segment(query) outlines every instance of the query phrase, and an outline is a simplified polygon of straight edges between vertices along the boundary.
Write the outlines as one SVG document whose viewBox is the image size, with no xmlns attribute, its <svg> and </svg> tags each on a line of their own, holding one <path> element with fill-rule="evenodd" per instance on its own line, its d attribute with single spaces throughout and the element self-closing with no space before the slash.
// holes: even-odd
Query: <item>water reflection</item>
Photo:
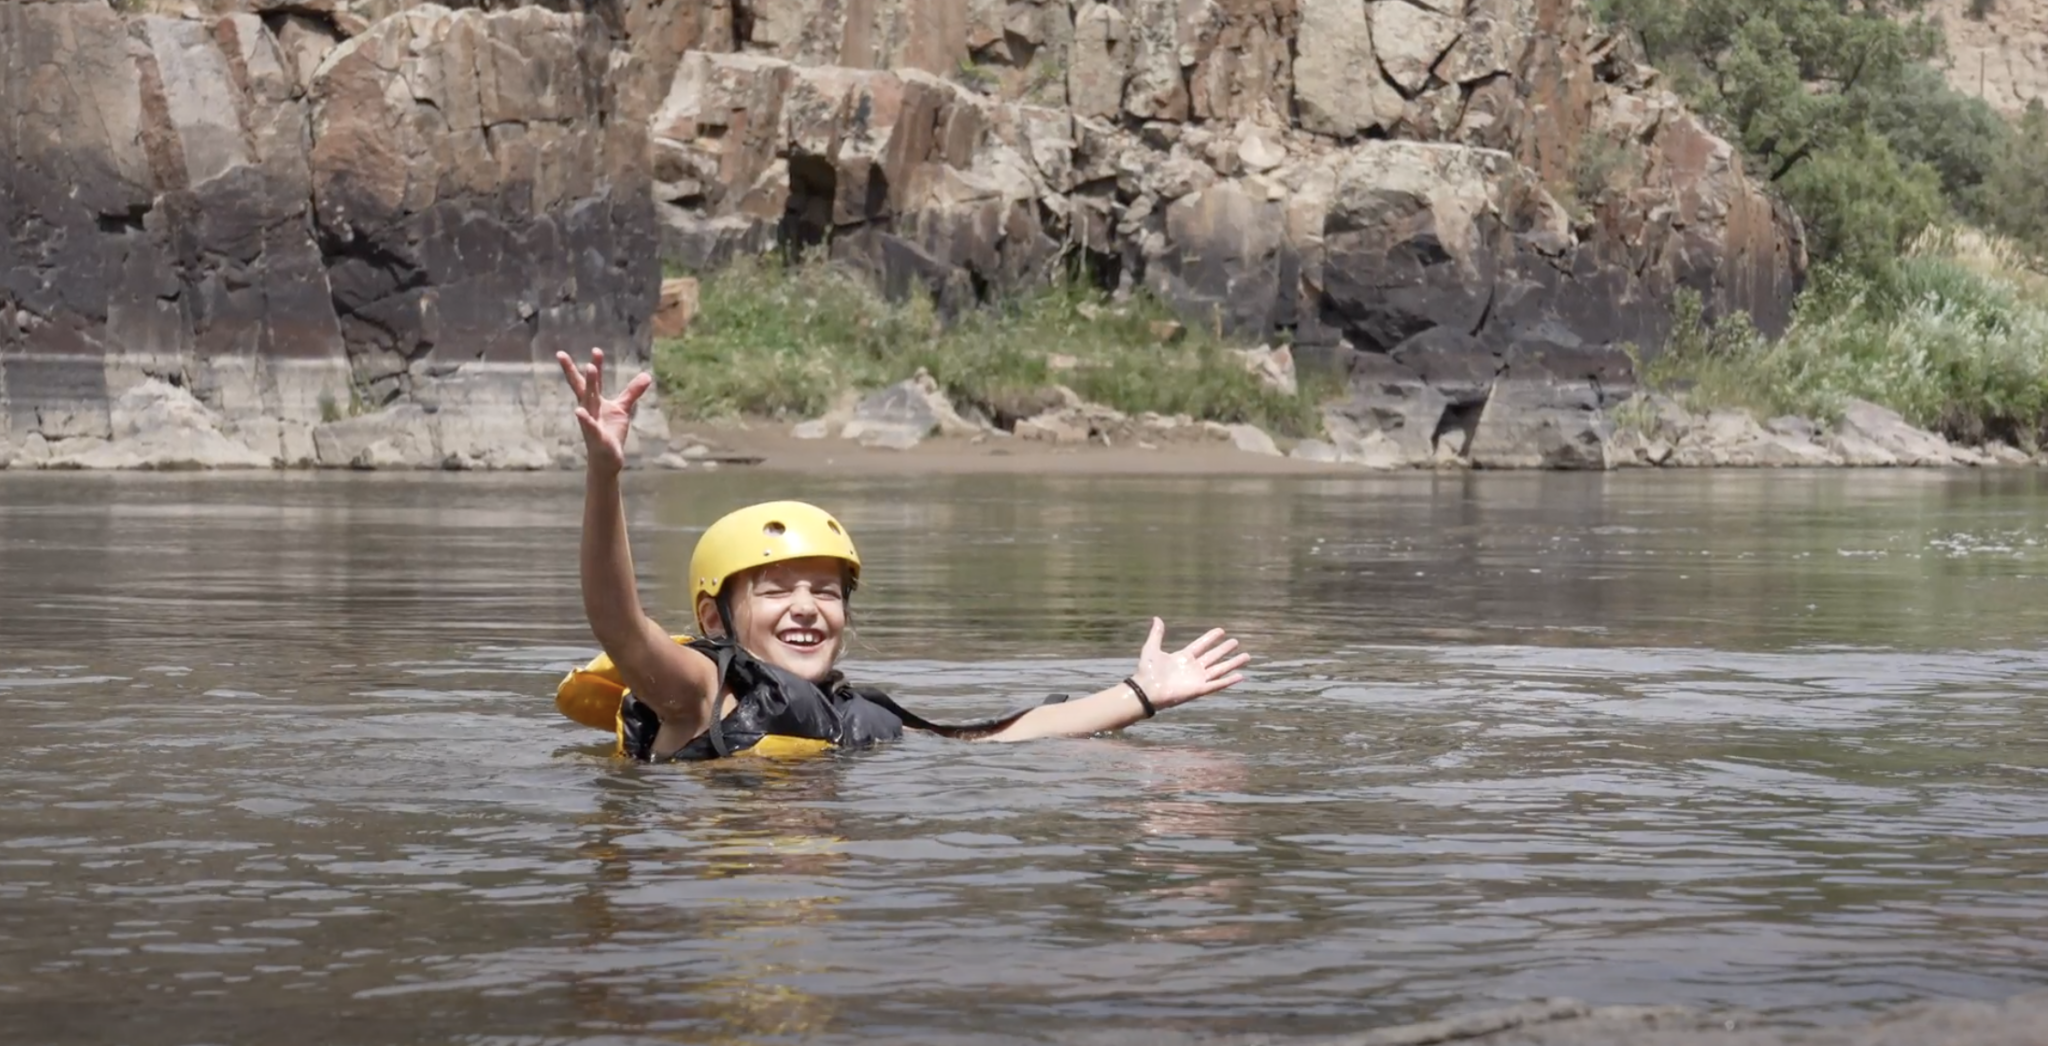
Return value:
<svg viewBox="0 0 2048 1046">
<path fill-rule="evenodd" d="M 737 1044 L 793 1035 L 813 1036 L 831 1030 L 837 1008 L 831 999 L 800 990 L 788 981 L 823 972 L 801 959 L 808 939 L 828 932 L 845 897 L 828 885 L 844 859 L 833 819 L 818 806 L 838 798 L 830 760 L 801 766 L 753 760 L 687 770 L 703 785 L 702 801 L 677 810 L 667 789 L 607 788 L 598 813 L 582 819 L 588 840 L 577 851 L 597 867 L 587 889 L 573 903 L 585 931 L 583 949 L 592 954 L 693 953 L 688 974 L 653 990 L 638 978 L 592 976 L 573 979 L 572 995 L 586 1022 L 612 1029 L 660 1028 L 673 1041 Z M 641 771 L 641 775 L 662 775 L 661 767 Z"/>
</svg>

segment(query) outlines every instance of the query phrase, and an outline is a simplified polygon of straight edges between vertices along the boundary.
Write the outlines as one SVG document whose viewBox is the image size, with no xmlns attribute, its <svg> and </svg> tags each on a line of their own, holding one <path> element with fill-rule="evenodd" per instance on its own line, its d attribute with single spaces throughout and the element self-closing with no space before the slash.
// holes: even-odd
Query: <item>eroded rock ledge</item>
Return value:
<svg viewBox="0 0 2048 1046">
<path fill-rule="evenodd" d="M 332 22 L 275 13 L 122 17 L 102 2 L 0 3 L 0 391 L 0 456 L 109 463 L 160 458 L 100 444 L 135 441 L 141 431 L 195 431 L 195 404 L 241 452 L 207 439 L 173 452 L 220 463 L 339 464 L 320 449 L 349 418 L 395 405 L 461 420 L 436 430 L 445 451 L 485 463 L 521 463 L 542 455 L 570 426 L 535 365 L 557 350 L 603 345 L 645 359 L 645 327 L 659 280 L 643 123 L 625 118 L 611 80 L 611 38 L 590 18 L 532 7 L 496 13 L 418 6 L 342 39 Z M 163 416 L 137 404 L 170 402 L 146 391 L 153 380 L 185 390 L 194 401 Z"/>
</svg>

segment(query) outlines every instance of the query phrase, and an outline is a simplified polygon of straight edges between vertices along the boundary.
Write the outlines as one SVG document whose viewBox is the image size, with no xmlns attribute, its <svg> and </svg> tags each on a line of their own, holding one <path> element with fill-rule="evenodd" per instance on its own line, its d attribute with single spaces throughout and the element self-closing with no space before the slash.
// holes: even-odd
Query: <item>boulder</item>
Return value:
<svg viewBox="0 0 2048 1046">
<path fill-rule="evenodd" d="M 1073 49 L 1066 78 L 1066 91 L 1070 110 L 1079 115 L 1102 118 L 1114 118 L 1121 112 L 1124 87 L 1130 76 L 1131 54 L 1135 45 L 1124 16 L 1114 5 L 1090 1 L 1077 5 L 1074 21 Z"/>
<path fill-rule="evenodd" d="M 913 378 L 877 391 L 859 401 L 852 411 L 852 417 L 840 429 L 841 438 L 856 440 L 865 445 L 905 450 L 933 434 L 971 436 L 985 431 L 985 426 L 977 425 L 962 418 L 930 375 L 921 367 Z"/>
<path fill-rule="evenodd" d="M 1476 468 L 1605 469 L 1605 447 L 1614 429 L 1588 384 L 1577 381 L 1505 379 L 1495 384 L 1482 407 L 1468 447 L 1463 456 Z"/>
<path fill-rule="evenodd" d="M 1288 452 L 1287 456 L 1294 459 L 1322 463 L 1336 463 L 1342 460 L 1342 453 L 1333 445 L 1325 441 L 1314 439 L 1305 439 L 1300 441 Z"/>
<path fill-rule="evenodd" d="M 1690 467 L 1811 467 L 1841 464 L 1842 458 L 1813 442 L 1810 436 L 1798 431 L 1798 426 L 1784 419 L 1774 419 L 1775 428 L 1767 428 L 1746 412 L 1731 410 L 1715 410 L 1698 420 L 1685 435 L 1671 456 L 1671 464 Z"/>
<path fill-rule="evenodd" d="M 1834 429 L 1835 438 L 1842 448 L 1840 452 L 1853 463 L 1878 462 L 1887 456 L 1901 466 L 1938 466 L 1972 463 L 1975 456 L 1962 454 L 1941 435 L 1914 427 L 1895 411 L 1867 401 L 1851 400 L 1846 404 Z"/>
<path fill-rule="evenodd" d="M 1619 426 L 1609 436 L 1602 453 L 1606 467 L 1611 469 L 1661 466 L 1668 462 L 1673 451 L 1669 443 L 1631 427 Z"/>
<path fill-rule="evenodd" d="M 1259 379 L 1262 385 L 1286 396 L 1296 396 L 1299 390 L 1292 350 L 1286 346 L 1275 347 L 1262 345 L 1251 349 L 1235 349 L 1229 350 L 1242 361 L 1249 372 Z"/>
<path fill-rule="evenodd" d="M 364 469 L 418 469 L 439 467 L 443 460 L 429 415 L 419 404 L 403 403 L 370 414 L 322 425 L 314 434 L 318 463 L 324 466 Z"/>
<path fill-rule="evenodd" d="M 42 467 L 121 470 L 138 469 L 164 470 L 269 468 L 275 460 L 222 432 L 223 419 L 181 387 L 151 377 L 126 390 L 112 405 L 110 438 L 106 440 L 80 439 L 66 440 L 39 462 Z"/>
<path fill-rule="evenodd" d="M 2028 465 L 2034 460 L 2023 450 L 2001 442 L 1993 442 L 1984 447 L 1982 452 L 1988 464 L 2005 465 Z"/>
<path fill-rule="evenodd" d="M 651 334 L 657 338 L 679 338 L 685 333 L 698 310 L 699 285 L 697 279 L 690 277 L 663 279 L 656 309 L 651 321 Z"/>
<path fill-rule="evenodd" d="M 1914 427 L 1894 412 L 1873 404 L 1852 400 L 1840 420 L 1826 430 L 1802 416 L 1777 416 L 1762 422 L 1743 410 L 1725 409 L 1696 412 L 1671 396 L 1652 394 L 1634 397 L 1609 413 L 1618 421 L 1604 447 L 1609 467 L 1670 465 L 1676 467 L 1873 467 L 2017 464 L 2029 460 L 2023 452 L 1994 443 L 1980 451 L 1952 445 L 1940 436 Z"/>
<path fill-rule="evenodd" d="M 1283 456 L 1270 434 L 1256 426 L 1247 424 L 1233 424 L 1226 427 L 1232 443 L 1238 450 L 1248 453 L 1276 457 Z"/>
<path fill-rule="evenodd" d="M 1112 446 L 1137 440 L 1140 424 L 1119 411 L 1103 405 L 1084 402 L 1079 396 L 1063 386 L 1055 386 L 1059 404 L 1017 422 L 1012 431 L 1016 438 L 1062 445 L 1077 445 L 1097 442 Z M 1155 419 L 1149 427 L 1156 433 L 1165 426 Z"/>
</svg>

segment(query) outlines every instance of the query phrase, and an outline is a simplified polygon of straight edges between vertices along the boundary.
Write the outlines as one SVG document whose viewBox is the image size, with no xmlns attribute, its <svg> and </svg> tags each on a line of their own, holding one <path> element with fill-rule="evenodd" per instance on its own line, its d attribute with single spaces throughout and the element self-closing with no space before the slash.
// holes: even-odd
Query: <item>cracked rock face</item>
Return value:
<svg viewBox="0 0 2048 1046">
<path fill-rule="evenodd" d="M 0 5 L 2 103 L 0 214 L 11 234 L 0 296 L 0 400 L 14 429 L 60 439 L 108 430 L 107 402 L 123 388 L 166 361 L 232 425 L 237 411 L 338 425 L 336 404 L 485 405 L 479 370 L 534 368 L 558 348 L 643 352 L 663 255 L 697 268 L 780 242 L 825 243 L 901 291 L 922 283 L 949 309 L 1048 278 L 1076 254 L 1123 287 L 1148 287 L 1200 323 L 1260 340 L 1284 333 L 1307 353 L 1352 367 L 1355 397 L 1338 414 L 1375 451 L 1493 460 L 1578 461 L 1604 440 L 1602 414 L 1633 382 L 1621 345 L 1661 343 L 1674 289 L 1697 288 L 1713 315 L 1742 308 L 1767 332 L 1783 326 L 1806 263 L 1798 223 L 1744 174 L 1740 160 L 1570 0 L 644 0 L 578 6 L 487 0 L 446 7 L 406 0 L 148 0 L 154 13 L 124 19 L 99 0 Z M 1579 198 L 1581 160 L 1595 147 L 1619 157 L 1604 185 Z M 544 394 L 517 381 L 503 393 L 517 415 Z M 284 460 L 317 443 L 286 431 Z"/>
<path fill-rule="evenodd" d="M 917 279 L 958 300 L 1028 278 L 1066 245 L 1082 247 L 1126 281 L 1146 284 L 1204 320 L 1254 336 L 1289 329 L 1300 343 L 1384 353 L 1434 325 L 1463 332 L 1504 362 L 1512 345 L 1553 359 L 1660 341 L 1668 295 L 1681 284 L 1701 290 L 1714 313 L 1745 308 L 1766 331 L 1782 326 L 1806 263 L 1798 224 L 1745 175 L 1731 146 L 1709 134 L 1573 4 L 1522 0 L 1010 0 L 968 4 L 967 50 L 992 64 L 973 76 L 927 66 L 883 71 L 817 62 L 820 54 L 741 32 L 734 53 L 688 55 L 653 121 L 665 243 L 689 262 L 709 262 L 800 229 L 809 240 L 833 236 L 900 286 Z M 1570 199 L 1580 156 L 1597 147 L 1623 156 L 1599 197 Z M 1052 61 L 1063 70 L 1056 91 L 1033 93 L 1016 74 Z M 809 12 L 823 0 L 782 0 Z"/>
<path fill-rule="evenodd" d="M 618 119 L 610 36 L 589 18 L 530 8 L 494 13 L 416 5 L 344 39 L 335 26 L 363 4 L 294 3 L 292 12 L 122 16 L 100 2 L 0 6 L 0 157 L 0 226 L 8 230 L 0 282 L 0 391 L 9 429 L 50 439 L 112 437 L 111 405 L 128 386 L 153 373 L 200 392 L 229 420 L 269 418 L 258 451 L 287 463 L 311 456 L 306 430 L 350 409 L 370 409 L 463 367 L 530 366 L 560 349 L 603 345 L 629 356 L 643 345 L 657 274 L 642 125 Z"/>
<path fill-rule="evenodd" d="M 1296 96 L 1303 130 L 1348 139 L 1366 130 L 1391 127 L 1404 110 L 1405 100 L 1383 73 L 1374 47 L 1368 5 L 1360 0 L 1301 0 L 1301 30 L 1295 67 Z"/>
<path fill-rule="evenodd" d="M 1413 0 L 1373 0 L 1368 6 L 1373 50 L 1382 74 L 1396 85 L 1406 97 L 1414 97 L 1427 87 L 1440 62 L 1460 39 L 1464 30 L 1463 18 Z"/>
<path fill-rule="evenodd" d="M 519 363 L 549 358 L 557 350 L 631 339 L 645 321 L 653 251 L 643 226 L 648 205 L 629 192 L 632 180 L 645 187 L 642 134 L 600 125 L 609 103 L 604 75 L 609 40 L 586 19 L 529 8 L 493 15 L 423 7 L 377 23 L 327 56 L 308 85 L 313 218 L 325 254 L 334 307 L 360 381 L 374 389 L 441 360 Z"/>
</svg>

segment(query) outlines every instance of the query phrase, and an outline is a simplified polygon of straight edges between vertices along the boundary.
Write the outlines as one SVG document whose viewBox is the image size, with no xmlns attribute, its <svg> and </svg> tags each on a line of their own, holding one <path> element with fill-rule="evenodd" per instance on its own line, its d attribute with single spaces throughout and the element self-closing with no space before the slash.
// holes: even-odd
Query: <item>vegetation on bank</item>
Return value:
<svg viewBox="0 0 2048 1046">
<path fill-rule="evenodd" d="M 1995 439 L 2034 453 L 2048 443 L 2048 280 L 2017 266 L 2013 245 L 1973 234 L 1931 233 L 1892 267 L 1890 279 L 1879 281 L 1839 270 L 1824 270 L 1802 299 L 1790 329 L 1778 340 L 1763 339 L 1740 315 L 1705 324 L 1696 295 L 1681 300 L 1676 333 L 1664 353 L 1642 364 L 1641 377 L 1650 387 L 1682 392 L 1695 407 L 1743 407 L 1763 417 L 1790 414 L 1831 423 L 1851 397 L 1885 404 L 1913 423 L 1972 445 Z"/>
<path fill-rule="evenodd" d="M 1940 26 L 1924 17 L 1925 0 L 1594 0 L 1598 14 L 1631 30 L 1677 90 L 1745 152 L 1751 171 L 1783 195 L 1806 225 L 1815 274 L 1787 334 L 1773 342 L 1760 338 L 1741 315 L 1706 323 L 1696 299 L 1682 302 L 1669 350 L 1642 369 L 1646 384 L 1685 393 L 1696 402 L 1831 419 L 1850 396 L 1882 403 L 1921 425 L 1968 442 L 1996 438 L 2034 449 L 2048 434 L 2048 282 L 2041 275 L 2048 245 L 2048 110 L 2036 103 L 2016 122 L 1950 86 L 1936 67 L 1945 46 Z"/>
<path fill-rule="evenodd" d="M 822 416 L 845 394 L 880 389 L 925 369 L 961 410 L 976 410 L 1000 425 L 1059 405 L 1052 386 L 1065 385 L 1084 399 L 1133 414 L 1149 411 L 1228 423 L 1247 422 L 1288 437 L 1320 434 L 1320 404 L 1333 390 L 1334 381 L 1301 371 L 1298 395 L 1288 396 L 1261 383 L 1215 333 L 1177 324 L 1168 308 L 1143 293 L 1120 303 L 1075 277 L 941 321 L 934 302 L 921 288 L 904 301 L 889 301 L 866 275 L 816 256 L 789 263 L 772 255 L 741 260 L 700 277 L 698 313 L 686 338 L 656 342 L 654 364 L 666 398 L 679 417 L 704 418 L 742 415 L 797 419 Z"/>
</svg>

